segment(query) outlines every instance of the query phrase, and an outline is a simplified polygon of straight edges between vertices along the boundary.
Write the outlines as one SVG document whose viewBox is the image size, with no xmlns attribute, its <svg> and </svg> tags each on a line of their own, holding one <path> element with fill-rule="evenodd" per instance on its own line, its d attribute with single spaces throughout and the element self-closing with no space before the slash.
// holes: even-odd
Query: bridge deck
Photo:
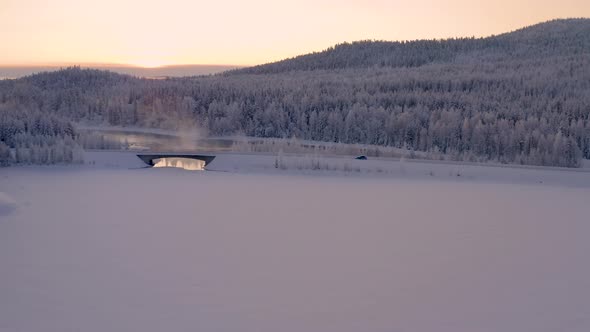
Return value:
<svg viewBox="0 0 590 332">
<path fill-rule="evenodd" d="M 164 158 L 183 158 L 200 160 L 204 161 L 206 167 L 216 156 L 205 155 L 191 154 L 184 154 L 164 153 L 159 154 L 138 154 L 137 157 L 144 161 L 147 165 L 154 166 L 154 160 Z"/>
</svg>

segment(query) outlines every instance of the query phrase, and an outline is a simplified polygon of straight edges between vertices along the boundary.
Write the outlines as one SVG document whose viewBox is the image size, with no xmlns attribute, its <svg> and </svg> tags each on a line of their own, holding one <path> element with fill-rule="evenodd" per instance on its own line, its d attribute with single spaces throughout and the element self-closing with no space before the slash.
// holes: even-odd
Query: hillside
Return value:
<svg viewBox="0 0 590 332">
<path fill-rule="evenodd" d="M 379 67 L 416 67 L 432 63 L 461 63 L 473 60 L 478 61 L 535 58 L 554 56 L 562 56 L 587 52 L 590 50 L 590 19 L 569 19 L 550 21 L 501 35 L 484 38 L 468 38 L 437 40 L 423 40 L 396 42 L 384 41 L 362 41 L 340 44 L 320 52 L 303 55 L 272 63 L 230 71 L 230 74 L 252 73 L 256 74 L 277 73 L 296 70 L 341 69 Z"/>
<path fill-rule="evenodd" d="M 21 149 L 42 148 L 44 136 L 75 137 L 68 122 L 171 129 L 197 128 L 214 136 L 241 134 L 256 137 L 297 138 L 320 141 L 382 145 L 426 152 L 434 156 L 462 160 L 576 167 L 590 156 L 590 19 L 552 21 L 490 38 L 403 42 L 363 42 L 341 45 L 320 53 L 209 77 L 193 77 L 158 80 L 141 79 L 102 71 L 73 68 L 0 82 L 0 164 L 3 145 Z"/>
</svg>

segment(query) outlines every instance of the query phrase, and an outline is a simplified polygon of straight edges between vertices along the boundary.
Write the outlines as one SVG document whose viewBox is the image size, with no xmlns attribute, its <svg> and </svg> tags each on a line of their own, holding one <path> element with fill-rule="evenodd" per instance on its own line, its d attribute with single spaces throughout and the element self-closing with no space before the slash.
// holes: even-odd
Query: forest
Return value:
<svg viewBox="0 0 590 332">
<path fill-rule="evenodd" d="M 147 79 L 97 70 L 73 67 L 0 82 L 0 164 L 76 162 L 80 152 L 78 124 L 174 129 L 196 128 L 210 136 L 242 135 L 256 137 L 294 138 L 319 141 L 381 145 L 446 155 L 455 160 L 575 167 L 580 166 L 582 159 L 590 157 L 590 19 L 571 19 L 551 21 L 501 35 L 484 38 L 409 41 L 403 42 L 367 41 L 340 44 L 323 51 L 264 65 L 230 71 L 217 75 L 161 79 Z"/>
</svg>

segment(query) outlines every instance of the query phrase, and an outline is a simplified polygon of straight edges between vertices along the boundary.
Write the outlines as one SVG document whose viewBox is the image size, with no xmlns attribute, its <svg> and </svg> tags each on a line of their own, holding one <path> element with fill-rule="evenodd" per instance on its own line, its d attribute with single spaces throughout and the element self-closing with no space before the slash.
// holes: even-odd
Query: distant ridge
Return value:
<svg viewBox="0 0 590 332">
<path fill-rule="evenodd" d="M 178 77 L 207 75 L 214 74 L 238 68 L 241 66 L 227 65 L 176 65 L 148 68 L 127 65 L 105 64 L 82 64 L 78 67 L 85 68 L 106 70 L 118 73 L 147 78 Z M 38 73 L 57 71 L 63 68 L 71 67 L 68 65 L 34 65 L 28 66 L 25 65 L 21 66 L 0 66 L 0 79 L 12 79 L 27 76 Z"/>
<path fill-rule="evenodd" d="M 573 54 L 590 52 L 590 19 L 584 18 L 575 19 L 559 19 L 538 24 L 499 35 L 482 38 L 458 38 L 439 40 L 390 41 L 380 41 L 366 40 L 339 44 L 320 52 L 316 52 L 266 64 L 241 69 L 231 70 L 227 74 L 264 74 L 291 71 L 323 70 L 380 67 L 417 67 L 432 63 L 443 63 L 467 61 L 476 58 L 480 60 L 493 59 L 498 60 L 520 58 L 531 58 Z"/>
</svg>

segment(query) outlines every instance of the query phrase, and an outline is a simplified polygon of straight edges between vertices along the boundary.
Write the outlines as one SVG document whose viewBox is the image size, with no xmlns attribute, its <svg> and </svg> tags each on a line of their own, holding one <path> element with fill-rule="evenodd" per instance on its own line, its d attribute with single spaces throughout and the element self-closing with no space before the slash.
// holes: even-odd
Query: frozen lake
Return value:
<svg viewBox="0 0 590 332">
<path fill-rule="evenodd" d="M 32 167 L 0 169 L 0 192 L 4 193 L 5 212 L 0 215 L 0 331 L 97 331 L 380 331 L 466 331 L 590 331 L 590 240 L 590 187 L 584 179 L 589 174 L 515 169 L 461 169 L 462 177 L 449 176 L 443 166 L 405 164 L 398 174 L 361 176 L 304 174 L 293 172 L 193 172 L 174 169 L 133 169 L 103 166 L 97 156 L 93 167 Z M 220 158 L 217 170 L 232 171 L 238 164 Z M 431 171 L 441 176 L 426 176 Z"/>
</svg>

